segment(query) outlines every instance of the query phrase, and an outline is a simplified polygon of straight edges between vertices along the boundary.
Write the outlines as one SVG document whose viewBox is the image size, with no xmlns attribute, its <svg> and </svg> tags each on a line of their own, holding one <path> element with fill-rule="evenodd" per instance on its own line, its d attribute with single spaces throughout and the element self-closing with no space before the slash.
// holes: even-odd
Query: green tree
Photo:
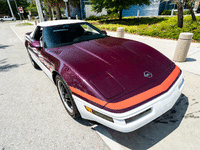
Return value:
<svg viewBox="0 0 200 150">
<path fill-rule="evenodd" d="M 50 14 L 53 14 L 49 11 L 51 11 L 51 7 L 54 7 L 56 11 L 56 15 L 57 19 L 60 19 L 61 17 L 61 13 L 60 8 L 63 7 L 64 9 L 65 5 L 63 1 L 64 0 L 43 0 L 48 7 L 48 11 L 50 15 L 51 18 L 52 15 Z M 68 15 L 70 18 L 70 5 L 74 6 L 76 7 L 80 5 L 80 1 L 78 0 L 68 0 L 67 5 Z"/>
<path fill-rule="evenodd" d="M 8 0 L 0 0 L 0 8 L 1 6 L 0 11 L 0 15 L 2 16 L 6 15 L 11 16 L 9 7 L 7 1 Z M 21 7 L 23 7 L 24 11 L 24 16 L 27 16 L 26 8 L 29 6 L 29 2 L 28 4 L 27 0 L 16 0 L 17 5 Z M 15 17 L 18 17 L 18 11 L 15 4 L 14 0 L 10 0 L 10 3 Z"/>
<path fill-rule="evenodd" d="M 30 1 L 30 5 L 26 8 L 26 10 L 31 12 L 31 15 L 37 15 L 37 8 L 35 2 L 35 1 L 31 2 Z"/>
<path fill-rule="evenodd" d="M 150 0 L 90 0 L 90 1 L 92 5 L 92 9 L 97 12 L 101 12 L 103 8 L 107 9 L 108 10 L 115 11 L 119 11 L 120 13 L 119 19 L 121 20 L 122 18 L 122 10 L 125 9 L 131 8 L 129 7 L 132 5 L 141 5 L 139 6 L 146 4 L 144 5 L 149 5 L 151 3 Z"/>
<path fill-rule="evenodd" d="M 178 0 L 175 0 L 176 4 L 177 4 L 178 12 L 177 16 L 178 20 L 177 24 L 178 26 L 178 27 L 182 28 L 183 26 L 183 12 L 184 2 L 188 7 L 188 8 L 190 11 L 192 18 L 193 21 L 196 21 L 196 17 L 193 10 L 192 6 L 192 2 L 193 4 L 194 0 L 180 0 L 182 1 Z"/>
<path fill-rule="evenodd" d="M 50 19 L 53 20 L 53 16 L 52 13 L 51 8 L 54 7 L 54 3 L 53 0 L 44 0 L 44 2 L 46 5 L 47 6 Z"/>
<path fill-rule="evenodd" d="M 58 20 L 61 19 L 61 13 L 60 8 L 63 7 L 64 7 L 64 3 L 63 0 L 44 0 L 44 3 L 47 5 L 49 13 L 50 14 L 52 15 L 53 14 L 49 11 L 51 11 L 51 7 L 54 7 L 56 12 L 56 17 Z"/>
</svg>

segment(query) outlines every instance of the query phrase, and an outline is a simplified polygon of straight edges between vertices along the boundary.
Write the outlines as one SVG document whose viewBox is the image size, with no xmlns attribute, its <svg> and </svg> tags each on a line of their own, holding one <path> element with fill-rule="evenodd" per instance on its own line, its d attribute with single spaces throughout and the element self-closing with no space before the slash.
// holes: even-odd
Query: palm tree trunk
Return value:
<svg viewBox="0 0 200 150">
<path fill-rule="evenodd" d="M 120 15 L 119 19 L 122 20 L 122 10 L 120 10 Z"/>
<path fill-rule="evenodd" d="M 177 21 L 178 27 L 182 28 L 183 26 L 183 3 L 179 1 L 178 3 L 177 1 L 178 13 L 178 23 Z"/>
<path fill-rule="evenodd" d="M 51 8 L 52 7 L 48 6 L 48 10 L 50 19 L 53 20 Z"/>
<path fill-rule="evenodd" d="M 61 18 L 61 14 L 59 5 L 57 4 L 55 8 L 56 8 L 56 16 L 57 20 L 60 20 Z"/>
<path fill-rule="evenodd" d="M 69 7 L 70 3 L 68 1 L 67 4 L 67 9 L 68 17 L 71 17 L 70 10 L 70 5 Z"/>
<path fill-rule="evenodd" d="M 192 6 L 190 2 L 187 2 L 188 10 L 189 8 L 192 18 L 193 21 L 196 21 L 196 17 L 192 8 Z"/>
</svg>

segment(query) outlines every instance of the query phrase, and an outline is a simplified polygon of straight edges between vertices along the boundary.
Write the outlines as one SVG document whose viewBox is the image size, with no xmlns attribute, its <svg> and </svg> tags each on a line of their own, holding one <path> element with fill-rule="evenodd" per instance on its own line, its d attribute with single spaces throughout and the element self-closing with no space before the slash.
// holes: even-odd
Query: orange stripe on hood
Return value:
<svg viewBox="0 0 200 150">
<path fill-rule="evenodd" d="M 172 73 L 159 85 L 153 88 L 139 94 L 125 100 L 115 103 L 108 103 L 105 107 L 109 108 L 110 109 L 117 109 L 115 110 L 124 109 L 140 103 L 146 100 L 163 92 L 168 89 L 177 77 L 179 75 L 180 71 L 179 67 L 177 66 L 176 66 Z"/>
<path fill-rule="evenodd" d="M 180 72 L 180 70 L 178 66 L 175 67 L 175 68 L 169 76 L 159 85 L 146 91 L 136 95 L 132 97 L 116 103 L 108 103 L 97 98 L 81 91 L 75 88 L 70 86 L 71 91 L 89 100 L 98 104 L 106 107 L 110 109 L 113 109 L 118 110 L 127 108 L 133 106 L 142 102 L 165 91 L 169 88 L 174 81 L 176 79 Z"/>
<path fill-rule="evenodd" d="M 81 91 L 75 88 L 70 86 L 71 91 L 89 100 L 103 106 L 106 104 L 108 103 L 106 102 L 101 100 L 88 94 Z"/>
</svg>

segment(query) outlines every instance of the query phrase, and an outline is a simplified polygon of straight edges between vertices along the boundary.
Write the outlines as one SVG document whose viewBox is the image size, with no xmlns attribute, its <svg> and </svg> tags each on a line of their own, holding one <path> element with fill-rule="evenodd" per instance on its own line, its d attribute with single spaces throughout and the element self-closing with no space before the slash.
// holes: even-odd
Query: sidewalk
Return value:
<svg viewBox="0 0 200 150">
<path fill-rule="evenodd" d="M 172 60 L 175 52 L 177 41 L 173 40 L 164 39 L 152 38 L 154 37 L 143 36 L 131 34 L 125 34 L 125 37 L 123 38 L 134 40 L 147 44 L 156 49 L 162 53 L 166 56 L 171 60 Z M 190 48 L 188 53 L 187 58 L 185 62 L 175 62 L 182 70 L 199 75 L 200 75 L 200 43 L 191 43 Z M 24 36 L 26 32 L 29 32 L 34 30 L 35 26 L 15 26 L 15 24 L 11 24 L 10 27 L 18 34 L 22 41 L 23 39 L 24 41 Z M 117 37 L 117 32 L 111 32 L 109 31 L 107 32 L 109 36 Z"/>
</svg>

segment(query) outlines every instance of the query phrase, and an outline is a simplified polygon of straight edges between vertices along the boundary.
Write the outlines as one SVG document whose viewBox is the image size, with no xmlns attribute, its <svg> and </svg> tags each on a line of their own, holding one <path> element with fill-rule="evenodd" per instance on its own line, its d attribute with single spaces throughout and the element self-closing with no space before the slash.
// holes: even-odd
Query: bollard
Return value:
<svg viewBox="0 0 200 150">
<path fill-rule="evenodd" d="M 193 34 L 194 33 L 190 33 L 184 32 L 186 33 L 180 33 L 176 48 L 173 60 L 177 62 L 184 62 L 186 59 L 187 55 L 191 42 Z"/>
<path fill-rule="evenodd" d="M 68 17 L 68 20 L 72 19 L 70 18 L 72 17 Z"/>
<path fill-rule="evenodd" d="M 78 15 L 76 15 L 76 20 L 78 20 Z"/>
<path fill-rule="evenodd" d="M 172 9 L 171 14 L 172 17 L 174 13 L 174 9 Z"/>
<path fill-rule="evenodd" d="M 137 12 L 137 17 L 139 17 L 139 9 Z"/>
<path fill-rule="evenodd" d="M 118 27 L 117 30 L 117 37 L 124 38 L 124 28 L 122 27 Z"/>
</svg>

